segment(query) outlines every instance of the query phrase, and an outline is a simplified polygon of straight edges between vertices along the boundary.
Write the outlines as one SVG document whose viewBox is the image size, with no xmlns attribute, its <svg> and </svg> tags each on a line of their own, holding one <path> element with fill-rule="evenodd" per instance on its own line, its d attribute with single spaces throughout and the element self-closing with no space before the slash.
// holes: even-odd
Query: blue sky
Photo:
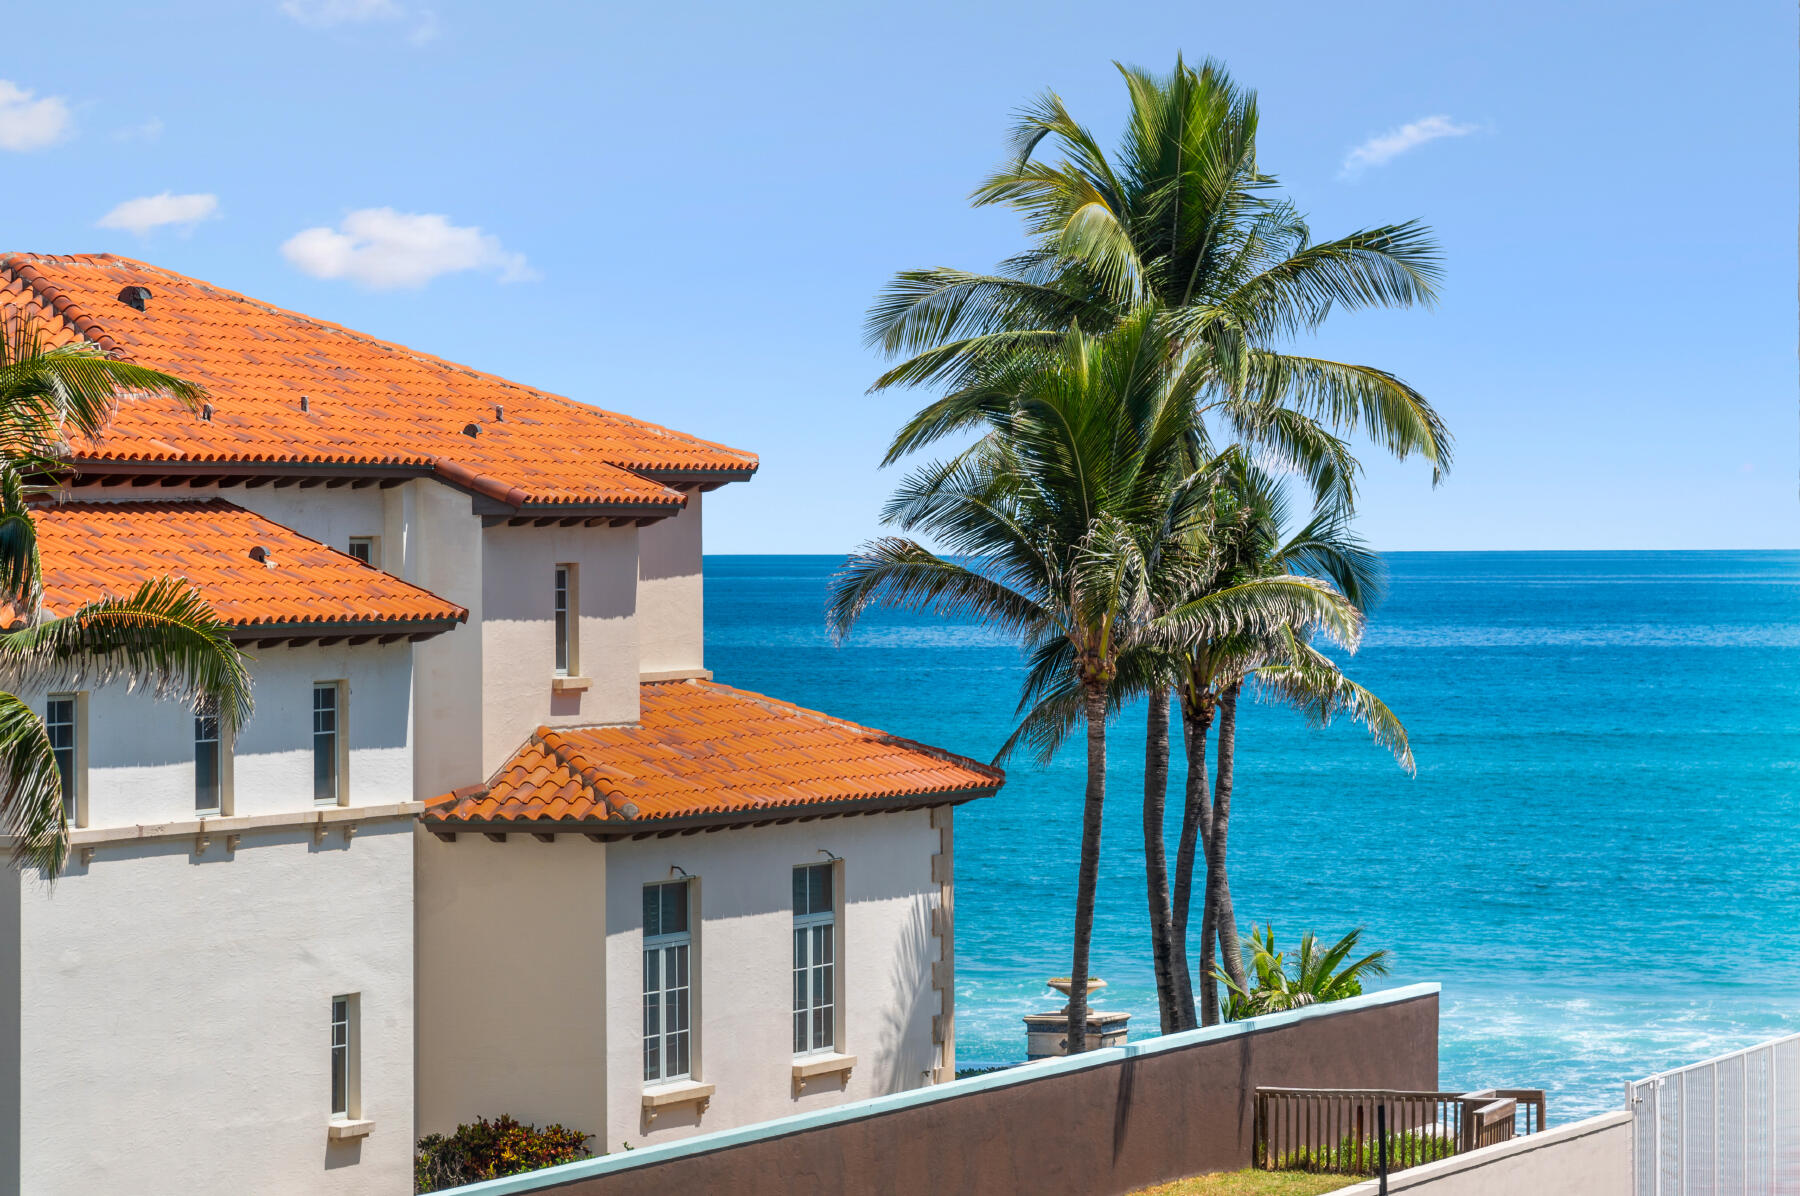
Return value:
<svg viewBox="0 0 1800 1196">
<path fill-rule="evenodd" d="M 870 533 L 893 476 L 875 468 L 887 436 L 916 400 L 864 394 L 880 363 L 860 342 L 862 310 L 892 270 L 931 264 L 986 267 L 1021 244 L 1008 215 L 968 208 L 966 193 L 998 159 L 1010 111 L 1046 86 L 1110 139 L 1124 105 L 1112 59 L 1166 69 L 1176 54 L 1219 57 L 1262 98 L 1261 154 L 1323 235 L 1414 216 L 1434 224 L 1446 251 L 1445 301 L 1434 311 L 1337 316 L 1313 349 L 1391 368 L 1429 394 L 1449 419 L 1459 451 L 1447 484 L 1369 453 L 1362 530 L 1381 549 L 1796 547 L 1796 17 L 1793 5 L 1346 4 L 508 4 L 407 0 L 224 0 L 220 2 L 91 5 L 77 35 L 55 5 L 26 6 L 8 19 L 14 52 L 0 69 L 0 165 L 10 182 L 3 249 L 119 252 L 602 405 L 760 452 L 762 473 L 709 504 L 709 552 L 842 552 Z"/>
</svg>

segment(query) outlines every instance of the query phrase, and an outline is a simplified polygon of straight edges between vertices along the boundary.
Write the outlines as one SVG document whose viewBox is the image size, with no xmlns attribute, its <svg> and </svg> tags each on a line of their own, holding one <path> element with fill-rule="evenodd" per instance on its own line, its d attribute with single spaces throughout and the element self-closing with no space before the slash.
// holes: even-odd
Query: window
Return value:
<svg viewBox="0 0 1800 1196">
<path fill-rule="evenodd" d="M 368 566 L 380 568 L 379 541 L 377 537 L 368 536 L 366 537 L 350 537 L 348 554 Z"/>
<path fill-rule="evenodd" d="M 554 574 L 554 609 L 555 675 L 570 676 L 575 670 L 575 662 L 571 596 L 573 588 L 574 565 L 557 565 Z"/>
<path fill-rule="evenodd" d="M 835 1050 L 835 909 L 833 864 L 828 863 L 794 868 L 793 873 L 794 921 L 793 938 L 794 1001 L 793 1008 L 794 1050 L 796 1054 Z"/>
<path fill-rule="evenodd" d="M 331 1002 L 331 1036 L 330 1043 L 331 1099 L 330 1114 L 333 1119 L 353 1119 L 361 1116 L 359 1063 L 357 1042 L 359 999 L 357 993 L 332 997 Z"/>
<path fill-rule="evenodd" d="M 76 823 L 78 816 L 77 735 L 77 696 L 72 694 L 52 695 L 47 701 L 44 722 L 61 782 L 63 813 L 69 823 Z"/>
<path fill-rule="evenodd" d="M 214 814 L 221 812 L 221 755 L 220 728 L 216 705 L 209 703 L 200 708 L 194 716 L 195 806 L 197 813 Z"/>
<path fill-rule="evenodd" d="M 336 804 L 341 800 L 340 756 L 341 710 L 341 685 L 336 682 L 315 683 L 313 694 L 314 797 L 316 802 Z"/>
<path fill-rule="evenodd" d="M 644 894 L 644 1080 L 662 1081 L 686 1078 L 690 1073 L 690 969 L 689 888 L 684 881 L 645 886 Z"/>
</svg>

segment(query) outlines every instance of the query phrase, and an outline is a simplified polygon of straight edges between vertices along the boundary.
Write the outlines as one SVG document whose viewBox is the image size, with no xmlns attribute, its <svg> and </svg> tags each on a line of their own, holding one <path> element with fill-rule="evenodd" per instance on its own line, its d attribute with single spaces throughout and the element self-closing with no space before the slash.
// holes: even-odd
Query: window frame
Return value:
<svg viewBox="0 0 1800 1196">
<path fill-rule="evenodd" d="M 333 995 L 330 1005 L 330 1042 L 328 1063 L 331 1097 L 330 1120 L 357 1120 L 363 1117 L 360 1084 L 360 993 Z"/>
<path fill-rule="evenodd" d="M 205 703 L 193 710 L 194 742 L 195 814 L 200 817 L 221 816 L 229 812 L 229 802 L 227 778 L 228 760 L 228 737 L 218 715 L 216 703 Z M 208 806 L 201 805 L 201 749 L 203 744 L 211 744 L 212 750 L 213 805 Z M 202 738 L 208 728 L 211 732 L 211 739 Z"/>
<path fill-rule="evenodd" d="M 792 875 L 796 890 L 800 889 L 802 873 L 806 876 L 805 891 L 811 894 L 811 876 L 822 873 L 829 880 L 828 900 L 818 908 L 809 899 L 804 913 L 796 902 L 793 912 L 791 974 L 794 982 L 793 1031 L 793 1054 L 796 1059 L 840 1051 L 842 1042 L 841 1017 L 842 938 L 839 911 L 843 883 L 837 860 L 826 863 L 795 865 Z M 819 944 L 825 944 L 830 956 L 820 963 Z M 822 1033 L 819 1016 L 823 1012 L 825 1021 Z"/>
<path fill-rule="evenodd" d="M 349 536 L 347 554 L 372 568 L 381 569 L 380 537 L 375 535 Z M 366 548 L 367 556 L 359 555 L 357 551 L 359 546 Z"/>
<path fill-rule="evenodd" d="M 552 633 L 552 655 L 553 677 L 580 677 L 579 643 L 578 567 L 572 562 L 555 563 L 553 574 Z"/>
<path fill-rule="evenodd" d="M 86 794 L 86 694 L 81 691 L 49 693 L 44 698 L 43 722 L 63 788 L 62 809 L 69 826 L 82 827 L 87 824 Z M 54 707 L 67 702 L 69 716 L 66 722 L 53 719 Z M 67 727 L 70 742 L 65 746 L 56 745 L 57 729 Z M 69 763 L 65 772 L 63 756 L 66 751 Z"/>
<path fill-rule="evenodd" d="M 347 683 L 342 680 L 313 682 L 312 725 L 314 775 L 313 802 L 316 807 L 344 806 L 348 804 Z M 320 737 L 326 734 L 331 735 L 333 740 L 331 755 L 334 793 L 328 797 L 319 796 Z M 319 704 L 319 696 L 327 691 L 334 695 L 332 708 L 332 731 L 320 731 L 320 715 L 324 709 Z"/>
<path fill-rule="evenodd" d="M 644 998 L 644 1012 L 641 1024 L 644 1064 L 644 1085 L 653 1086 L 694 1080 L 697 1069 L 695 1018 L 697 975 L 694 941 L 695 890 L 690 879 L 649 883 L 643 887 L 646 908 L 652 893 L 676 889 L 684 893 L 683 926 L 679 931 L 650 933 L 650 924 L 643 925 L 642 994 Z M 669 983 L 671 959 L 681 959 L 685 964 L 684 983 L 676 987 Z M 670 1030 L 671 995 L 676 994 L 682 1021 L 680 1029 Z M 671 951 L 685 951 L 685 955 L 670 956 Z M 654 967 L 656 988 L 650 987 Z M 651 1029 L 652 1012 L 655 1016 L 655 1031 Z M 656 1074 L 652 1075 L 652 1057 Z"/>
</svg>

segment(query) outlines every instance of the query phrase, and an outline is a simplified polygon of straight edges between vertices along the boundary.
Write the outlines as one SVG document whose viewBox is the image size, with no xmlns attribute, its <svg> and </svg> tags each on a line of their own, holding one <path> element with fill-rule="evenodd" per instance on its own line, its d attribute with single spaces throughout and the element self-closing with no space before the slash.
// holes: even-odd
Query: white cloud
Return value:
<svg viewBox="0 0 1800 1196">
<path fill-rule="evenodd" d="M 1446 115 L 1433 115 L 1404 125 L 1372 138 L 1351 150 L 1343 163 L 1342 176 L 1353 176 L 1370 167 L 1380 166 L 1417 147 L 1440 138 L 1462 136 L 1478 131 L 1480 126 L 1472 124 L 1459 124 Z"/>
<path fill-rule="evenodd" d="M 321 279 L 349 279 L 376 289 L 419 287 L 444 274 L 473 270 L 496 271 L 501 282 L 529 281 L 538 277 L 522 254 L 506 251 L 496 237 L 484 233 L 477 227 L 454 227 L 443 214 L 401 213 L 386 207 L 357 210 L 346 215 L 337 228 L 317 227 L 303 230 L 281 245 L 283 255 L 302 272 Z"/>
<path fill-rule="evenodd" d="M 125 141 L 143 141 L 150 142 L 158 140 L 164 130 L 164 124 L 159 117 L 152 117 L 138 124 L 117 129 L 113 134 L 114 140 Z"/>
<path fill-rule="evenodd" d="M 97 227 L 127 230 L 141 236 L 156 228 L 173 225 L 191 229 L 196 223 L 218 216 L 218 200 L 213 194 L 192 194 L 176 195 L 165 192 L 158 195 L 135 198 L 119 204 L 97 222 Z"/>
<path fill-rule="evenodd" d="M 72 116 L 66 101 L 59 97 L 34 98 L 34 93 L 6 80 L 0 80 L 0 150 L 26 151 L 44 148 L 62 140 L 72 129 Z"/>
<path fill-rule="evenodd" d="M 317 28 L 327 28 L 345 24 L 357 24 L 375 21 L 397 19 L 405 13 L 396 0 L 283 0 L 280 7 L 285 14 L 302 24 Z"/>
<path fill-rule="evenodd" d="M 412 44 L 421 45 L 434 39 L 439 33 L 438 17 L 432 8 L 402 3 L 398 0 L 282 0 L 281 11 L 296 21 L 311 28 L 324 29 L 341 26 L 404 21 L 412 21 L 413 27 L 407 38 Z"/>
</svg>

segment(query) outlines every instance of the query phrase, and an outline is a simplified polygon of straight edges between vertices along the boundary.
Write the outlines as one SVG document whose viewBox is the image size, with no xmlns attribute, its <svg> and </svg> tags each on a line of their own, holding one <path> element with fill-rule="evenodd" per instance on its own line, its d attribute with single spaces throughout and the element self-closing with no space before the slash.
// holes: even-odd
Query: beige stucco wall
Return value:
<svg viewBox="0 0 1800 1196">
<path fill-rule="evenodd" d="M 318 844 L 306 831 L 247 832 L 233 854 L 217 844 L 196 858 L 191 840 L 101 846 L 89 865 L 75 860 L 52 891 L 31 872 L 0 871 L 0 922 L 10 913 L 19 940 L 18 1051 L 28 1069 L 28 1098 L 0 1139 L 0 1187 L 41 1196 L 105 1192 L 393 1194 L 410 1193 L 413 1080 L 412 832 L 409 820 L 367 824 L 350 841 L 334 833 Z M 330 998 L 360 993 L 362 1114 L 376 1122 L 373 1134 L 356 1142 L 328 1143 Z M 0 952 L 14 931 L 0 929 Z"/>
<path fill-rule="evenodd" d="M 702 493 L 696 490 L 689 492 L 687 507 L 677 516 L 650 524 L 639 530 L 637 618 L 640 667 L 644 673 L 658 675 L 704 669 L 702 545 Z"/>
<path fill-rule="evenodd" d="M 1632 1126 L 1630 1113 L 1622 1110 L 1390 1175 L 1389 1193 L 1418 1192 L 1425 1196 L 1630 1196 L 1632 1189 Z M 1340 1196 L 1376 1196 L 1377 1180 L 1344 1188 Z"/>
<path fill-rule="evenodd" d="M 925 810 L 602 845 L 566 832 L 549 844 L 516 832 L 500 843 L 466 831 L 448 843 L 418 832 L 419 1133 L 441 1132 L 474 1118 L 506 1113 L 539 1123 L 558 1122 L 593 1133 L 595 1153 L 740 1125 L 924 1084 L 935 1060 L 931 1026 L 940 1001 L 930 982 L 939 947 L 930 930 L 931 857 L 940 842 Z M 694 1076 L 717 1087 L 698 1124 L 690 1107 L 667 1110 L 650 1123 L 643 1121 L 641 888 L 668 878 L 673 864 L 695 877 Z M 791 868 L 824 860 L 821 846 L 843 858 L 840 1049 L 859 1058 L 846 1086 L 834 1077 L 811 1083 L 796 1097 L 791 1077 Z"/>
<path fill-rule="evenodd" d="M 422 830 L 417 835 L 419 998 L 418 1007 L 419 1133 L 449 1132 L 458 1124 L 505 1113 L 540 1125 L 556 1122 L 598 1134 L 605 1121 L 604 1045 L 606 1024 L 601 995 L 605 990 L 605 848 L 579 835 L 559 835 L 551 844 L 517 833 L 500 842 L 466 832 L 449 844 Z"/>
<path fill-rule="evenodd" d="M 502 525 L 487 529 L 484 538 L 483 654 L 482 695 L 486 707 L 483 746 L 483 776 L 500 767 L 539 725 L 582 725 L 635 722 L 638 716 L 638 657 L 635 626 L 637 529 L 633 527 L 514 527 Z M 578 621 L 572 673 L 591 681 L 586 691 L 554 692 L 554 569 L 559 564 L 575 564 Z"/>
<path fill-rule="evenodd" d="M 612 844 L 607 848 L 607 940 L 608 1095 L 607 1150 L 664 1141 L 924 1085 L 934 1065 L 931 1018 L 939 1009 L 930 974 L 939 949 L 931 932 L 932 858 L 940 842 L 926 810 Z M 645 884 L 670 879 L 676 866 L 692 875 L 700 928 L 694 936 L 693 1079 L 716 1086 L 709 1107 L 696 1119 L 690 1106 L 667 1110 L 648 1123 L 643 1115 L 641 890 Z M 846 1085 L 830 1079 L 809 1083 L 797 1097 L 792 1085 L 792 868 L 828 860 L 822 848 L 843 859 L 839 1049 L 859 1059 Z"/>
</svg>

